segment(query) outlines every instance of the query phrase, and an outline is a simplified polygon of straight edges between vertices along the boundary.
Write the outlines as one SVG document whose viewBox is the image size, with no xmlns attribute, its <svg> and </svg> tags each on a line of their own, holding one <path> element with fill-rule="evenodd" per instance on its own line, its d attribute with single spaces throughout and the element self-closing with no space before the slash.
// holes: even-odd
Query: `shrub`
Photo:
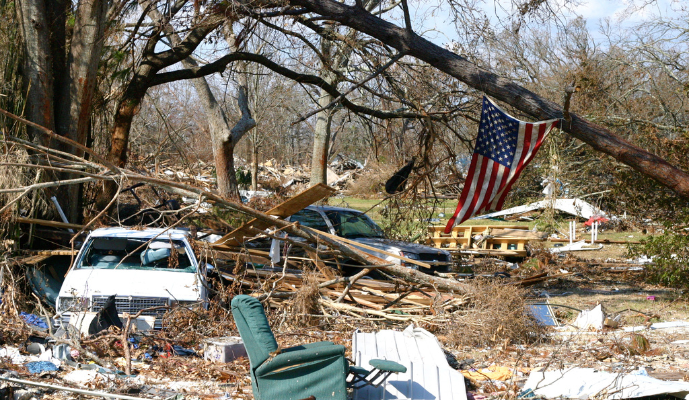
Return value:
<svg viewBox="0 0 689 400">
<path fill-rule="evenodd" d="M 672 287 L 689 287 L 689 232 L 685 228 L 673 227 L 666 227 L 664 233 L 646 238 L 642 240 L 640 245 L 634 245 L 630 247 L 629 254 L 633 257 L 644 255 L 649 257 L 653 257 L 654 263 L 647 267 L 647 275 L 650 282 L 666 285 Z"/>
</svg>

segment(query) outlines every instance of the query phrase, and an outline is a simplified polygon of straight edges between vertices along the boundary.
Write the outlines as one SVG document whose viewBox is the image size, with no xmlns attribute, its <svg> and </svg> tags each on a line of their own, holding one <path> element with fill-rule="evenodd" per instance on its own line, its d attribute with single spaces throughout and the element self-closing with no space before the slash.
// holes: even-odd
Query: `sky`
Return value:
<svg viewBox="0 0 689 400">
<path fill-rule="evenodd" d="M 682 0 L 567 0 L 571 3 L 575 2 L 577 4 L 568 4 L 565 17 L 572 19 L 579 15 L 586 20 L 592 37 L 598 41 L 603 38 L 599 28 L 604 21 L 608 19 L 615 24 L 619 23 L 621 27 L 629 27 L 657 16 L 672 16 L 677 8 L 682 7 Z M 436 44 L 443 45 L 452 41 L 458 37 L 447 2 L 443 0 L 420 0 L 410 4 L 411 12 L 416 15 L 413 19 L 415 31 Z M 495 23 L 506 15 L 503 9 L 510 9 L 510 0 L 478 0 L 478 5 Z M 565 0 L 556 0 L 550 3 L 563 5 Z M 403 21 L 398 17 L 396 23 L 402 25 Z"/>
</svg>

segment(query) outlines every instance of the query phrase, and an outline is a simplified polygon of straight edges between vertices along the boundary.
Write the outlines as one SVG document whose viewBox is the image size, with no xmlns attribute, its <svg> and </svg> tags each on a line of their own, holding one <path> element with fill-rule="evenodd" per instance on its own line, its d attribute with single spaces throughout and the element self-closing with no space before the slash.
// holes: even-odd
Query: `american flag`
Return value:
<svg viewBox="0 0 689 400">
<path fill-rule="evenodd" d="M 487 210 L 501 210 L 507 194 L 518 179 L 525 166 L 532 160 L 549 132 L 557 125 L 557 119 L 533 123 L 520 121 L 505 113 L 488 98 L 484 96 L 478 137 L 467 176 L 456 211 L 445 228 L 445 233 L 449 233 L 455 225 L 460 224 L 475 214 Z"/>
</svg>

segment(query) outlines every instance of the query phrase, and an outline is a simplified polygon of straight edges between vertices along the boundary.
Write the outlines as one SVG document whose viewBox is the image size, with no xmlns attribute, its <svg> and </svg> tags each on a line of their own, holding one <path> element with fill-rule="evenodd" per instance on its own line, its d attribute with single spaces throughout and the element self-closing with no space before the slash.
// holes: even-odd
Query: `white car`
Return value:
<svg viewBox="0 0 689 400">
<path fill-rule="evenodd" d="M 177 304 L 187 306 L 199 304 L 207 305 L 208 296 L 206 276 L 209 265 L 199 265 L 189 240 L 188 231 L 176 229 L 154 229 L 136 230 L 121 228 L 104 228 L 94 230 L 85 241 L 63 283 L 56 303 L 57 317 L 62 324 L 87 325 L 86 319 L 99 311 L 110 296 L 115 295 L 115 303 L 120 317 L 124 311 L 132 315 L 143 309 Z M 154 320 L 153 328 L 162 328 L 161 317 L 167 310 L 160 308 L 143 312 L 141 322 L 149 323 Z"/>
</svg>

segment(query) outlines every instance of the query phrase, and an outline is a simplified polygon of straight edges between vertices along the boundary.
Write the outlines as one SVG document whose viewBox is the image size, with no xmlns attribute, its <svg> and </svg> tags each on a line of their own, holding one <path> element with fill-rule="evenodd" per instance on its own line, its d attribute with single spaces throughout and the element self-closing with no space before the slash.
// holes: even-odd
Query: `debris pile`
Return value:
<svg viewBox="0 0 689 400">
<path fill-rule="evenodd" d="M 43 220 L 16 212 L 2 219 L 37 239 L 36 225 L 58 229 L 42 239 L 46 250 L 22 253 L 19 241 L 3 241 L 1 324 L 0 333 L 1 392 L 19 399 L 67 392 L 113 398 L 252 398 L 250 362 L 241 350 L 238 331 L 230 309 L 230 301 L 243 293 L 261 301 L 278 344 L 266 359 L 288 359 L 281 350 L 315 342 L 345 345 L 359 368 L 379 358 L 398 361 L 406 367 L 379 388 L 354 393 L 355 399 L 384 393 L 415 398 L 403 388 L 412 388 L 424 398 L 440 398 L 453 389 L 451 398 L 464 399 L 535 397 L 618 398 L 627 388 L 609 385 L 612 375 L 641 389 L 626 396 L 686 393 L 683 381 L 650 393 L 645 388 L 662 386 L 649 378 L 684 381 L 689 364 L 686 303 L 673 292 L 643 283 L 643 269 L 629 262 L 592 261 L 546 250 L 543 235 L 524 226 L 459 227 L 447 237 L 430 228 L 431 257 L 425 259 L 412 252 L 392 251 L 324 229 L 315 229 L 306 219 L 287 219 L 333 193 L 333 188 L 320 184 L 280 203 L 265 202 L 265 212 L 207 191 L 205 175 L 177 174 L 170 165 L 153 165 L 155 172 L 143 174 L 111 165 L 93 153 L 90 160 L 74 156 L 72 166 L 53 167 L 57 154 L 47 148 L 41 168 L 60 168 L 74 174 L 87 174 L 82 182 L 127 182 L 113 199 L 138 196 L 133 186 L 143 182 L 167 194 L 140 198 L 137 226 L 94 229 L 105 221 L 98 214 L 83 225 Z M 482 258 L 437 260 L 447 249 L 526 258 L 519 261 Z M 279 181 L 305 179 L 303 171 L 264 165 L 260 170 Z M 364 166 L 342 158 L 332 168 L 339 177 L 352 176 Z M 556 379 L 579 380 L 584 375 L 591 385 L 585 391 L 562 385 L 540 385 Z M 87 272 L 85 281 L 71 287 L 51 287 L 53 281 L 73 279 L 74 273 Z M 43 186 L 29 186 L 12 189 L 18 200 Z M 434 273 L 433 266 L 460 260 L 451 271 Z M 168 196 L 194 199 L 188 204 L 175 208 Z M 198 217 L 204 203 L 213 207 L 214 214 Z M 194 292 L 196 302 L 178 295 L 184 288 Z M 526 242 L 536 242 L 541 251 L 526 252 Z M 63 243 L 63 247 L 50 250 L 47 244 Z M 640 302 L 652 311 L 635 310 Z M 618 304 L 610 305 L 616 296 L 625 296 Z M 213 227 L 199 223 L 213 219 Z M 143 229 L 149 222 L 158 229 Z"/>
</svg>

